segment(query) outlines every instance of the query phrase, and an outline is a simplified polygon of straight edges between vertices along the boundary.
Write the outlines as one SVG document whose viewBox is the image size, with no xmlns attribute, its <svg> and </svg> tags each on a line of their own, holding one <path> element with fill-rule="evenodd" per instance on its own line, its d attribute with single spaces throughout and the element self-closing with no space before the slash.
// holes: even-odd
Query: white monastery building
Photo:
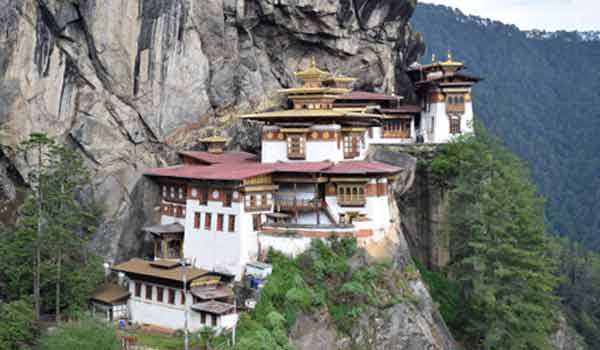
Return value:
<svg viewBox="0 0 600 350">
<path fill-rule="evenodd" d="M 144 174 L 157 184 L 161 191 L 160 222 L 149 223 L 143 230 L 154 238 L 153 261 L 136 259 L 114 266 L 113 270 L 125 274 L 129 281 L 129 317 L 133 322 L 154 324 L 175 329 L 184 328 L 184 311 L 189 310 L 188 327 L 194 330 L 204 326 L 226 329 L 235 324 L 237 317 L 230 287 L 232 281 L 241 279 L 245 273 L 260 274 L 269 269 L 257 263 L 271 247 L 293 257 L 305 251 L 313 239 L 323 239 L 332 235 L 357 238 L 359 245 L 382 240 L 393 227 L 390 208 L 394 199 L 391 186 L 402 169 L 386 164 L 365 159 L 369 145 L 384 144 L 444 143 L 459 135 L 473 132 L 473 115 L 470 88 L 480 79 L 463 74 L 464 65 L 449 56 L 447 61 L 415 66 L 409 72 L 417 88 L 418 104 L 404 104 L 401 97 L 349 90 L 354 79 L 330 74 L 317 68 L 313 59 L 308 69 L 295 73 L 303 86 L 280 90 L 288 99 L 289 109 L 278 111 L 245 115 L 240 118 L 262 124 L 262 154 L 258 156 L 243 152 L 225 152 L 226 137 L 214 136 L 200 141 L 208 145 L 208 151 L 180 152 L 181 164 L 164 168 L 148 169 Z"/>
</svg>

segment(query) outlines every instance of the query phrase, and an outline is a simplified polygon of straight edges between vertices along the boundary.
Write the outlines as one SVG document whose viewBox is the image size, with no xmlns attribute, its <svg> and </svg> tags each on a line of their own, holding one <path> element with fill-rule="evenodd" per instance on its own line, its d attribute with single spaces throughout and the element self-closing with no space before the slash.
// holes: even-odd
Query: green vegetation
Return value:
<svg viewBox="0 0 600 350">
<path fill-rule="evenodd" d="M 458 330 L 475 349 L 549 349 L 549 335 L 555 325 L 558 304 L 553 294 L 557 281 L 555 277 L 556 262 L 549 238 L 545 236 L 544 225 L 543 204 L 529 178 L 525 164 L 501 146 L 482 129 L 478 127 L 478 134 L 441 147 L 438 155 L 432 163 L 432 170 L 441 177 L 450 177 L 448 232 L 451 236 L 451 271 L 460 289 L 459 305 L 455 305 L 456 298 L 452 294 L 446 295 L 439 292 L 439 283 L 449 287 L 450 283 L 429 275 L 428 281 L 433 284 L 434 295 L 438 295 L 446 309 L 445 315 L 452 326 L 463 326 Z M 463 322 L 456 322 L 457 307 Z"/>
<path fill-rule="evenodd" d="M 96 225 L 99 211 L 95 203 L 83 201 L 82 198 L 93 198 L 89 186 L 90 180 L 82 158 L 76 151 L 67 147 L 57 145 L 44 134 L 33 134 L 23 145 L 23 151 L 34 165 L 28 179 L 32 189 L 28 194 L 26 201 L 20 211 L 20 219 L 15 229 L 0 233 L 0 295 L 10 303 L 27 297 L 31 297 L 34 318 L 38 319 L 42 312 L 54 312 L 57 320 L 61 321 L 61 311 L 67 311 L 73 313 L 82 308 L 86 307 L 89 296 L 103 279 L 103 270 L 100 258 L 88 251 L 87 246 Z M 6 326 L 12 327 L 19 322 L 15 320 Z M 23 342 L 29 341 L 27 334 L 23 334 Z"/>
<path fill-rule="evenodd" d="M 40 350 L 66 350 L 70 349 L 85 350 L 121 350 L 121 345 L 114 328 L 111 324 L 87 317 L 83 317 L 76 320 L 63 323 L 58 329 L 44 336 L 40 341 Z"/>
<path fill-rule="evenodd" d="M 558 240 L 559 252 L 561 282 L 558 289 L 558 294 L 562 299 L 567 320 L 584 338 L 589 349 L 600 349 L 600 254 L 592 252 L 580 245 L 563 238 Z"/>
<path fill-rule="evenodd" d="M 18 300 L 8 303 L 0 303 L 0 349 L 7 350 L 14 350 L 21 349 L 27 344 L 31 343 L 35 335 L 33 324 L 34 317 L 31 303 L 24 301 Z"/>
<path fill-rule="evenodd" d="M 403 273 L 393 268 L 389 262 L 384 262 L 367 264 L 361 263 L 362 252 L 358 250 L 354 239 L 341 239 L 331 238 L 328 245 L 321 241 L 313 241 L 310 249 L 296 258 L 291 259 L 273 251 L 269 252 L 269 260 L 274 266 L 273 272 L 262 292 L 260 302 L 251 314 L 242 316 L 238 330 L 239 341 L 234 349 L 241 350 L 259 349 L 280 350 L 292 349 L 288 339 L 288 331 L 294 324 L 300 313 L 315 313 L 319 311 L 328 311 L 339 332 L 348 333 L 360 315 L 364 313 L 368 307 L 384 307 L 393 305 L 405 298 L 410 298 L 410 293 L 404 284 L 406 279 Z"/>
<path fill-rule="evenodd" d="M 432 298 L 439 306 L 439 310 L 444 320 L 448 326 L 454 330 L 459 330 L 464 319 L 461 315 L 459 307 L 460 305 L 460 291 L 458 283 L 447 278 L 441 273 L 430 271 L 419 261 L 415 261 L 424 282 L 428 287 Z"/>
<path fill-rule="evenodd" d="M 546 209 L 549 232 L 565 235 L 595 250 L 600 249 L 600 193 L 599 160 L 600 139 L 595 134 L 600 128 L 600 59 L 600 42 L 584 42 L 573 40 L 573 34 L 558 32 L 556 38 L 547 40 L 531 39 L 516 27 L 496 22 L 484 22 L 481 18 L 465 15 L 448 7 L 419 3 L 411 21 L 417 31 L 422 32 L 428 49 L 423 62 L 429 62 L 432 53 L 443 59 L 450 48 L 456 59 L 464 61 L 471 72 L 486 79 L 475 88 L 474 107 L 492 133 L 502 138 L 508 147 L 531 165 L 533 179 L 546 199 Z"/>
</svg>

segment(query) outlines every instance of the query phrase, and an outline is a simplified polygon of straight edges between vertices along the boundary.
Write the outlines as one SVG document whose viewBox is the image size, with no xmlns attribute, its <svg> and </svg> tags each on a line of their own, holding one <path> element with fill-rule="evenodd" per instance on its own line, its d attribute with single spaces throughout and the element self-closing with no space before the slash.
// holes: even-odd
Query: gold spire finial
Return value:
<svg viewBox="0 0 600 350">
<path fill-rule="evenodd" d="M 433 63 L 436 61 L 436 57 L 435 53 L 432 53 L 431 60 L 432 64 Z"/>
<path fill-rule="evenodd" d="M 310 67 L 312 68 L 316 68 L 316 59 L 314 55 L 311 58 Z"/>
<path fill-rule="evenodd" d="M 447 58 L 448 62 L 452 62 L 453 61 L 452 54 L 451 50 L 449 48 L 448 51 Z"/>
</svg>

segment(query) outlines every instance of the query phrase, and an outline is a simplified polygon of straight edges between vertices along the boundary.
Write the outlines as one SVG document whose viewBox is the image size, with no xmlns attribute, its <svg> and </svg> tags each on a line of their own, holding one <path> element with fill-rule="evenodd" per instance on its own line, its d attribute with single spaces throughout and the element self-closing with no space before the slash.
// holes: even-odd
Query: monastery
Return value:
<svg viewBox="0 0 600 350">
<path fill-rule="evenodd" d="M 149 223 L 143 230 L 154 240 L 154 257 L 148 260 L 135 259 L 112 266 L 113 270 L 125 275 L 128 281 L 128 290 L 113 291 L 113 299 L 105 292 L 95 299 L 97 306 L 110 317 L 122 313 L 126 303 L 129 321 L 177 329 L 187 327 L 193 331 L 205 326 L 221 329 L 232 327 L 238 319 L 232 284 L 247 274 L 267 274 L 271 267 L 258 261 L 271 248 L 293 256 L 305 251 L 313 239 L 323 239 L 333 235 L 340 237 L 355 237 L 360 245 L 382 241 L 393 226 L 391 209 L 394 199 L 392 185 L 402 168 L 365 159 L 370 145 L 427 143 L 434 144 L 449 142 L 456 136 L 473 132 L 472 87 L 479 79 L 463 73 L 464 65 L 453 60 L 450 54 L 447 60 L 412 66 L 409 74 L 417 87 L 418 104 L 404 104 L 402 97 L 352 90 L 353 78 L 333 75 L 318 68 L 313 58 L 308 68 L 295 74 L 303 85 L 278 91 L 287 97 L 288 108 L 284 110 L 244 115 L 242 119 L 259 123 L 262 127 L 262 153 L 258 155 L 241 152 L 225 152 L 227 139 L 216 135 L 202 140 L 208 150 L 180 152 L 181 165 L 146 170 L 145 175 L 160 187 L 160 222 Z"/>
</svg>

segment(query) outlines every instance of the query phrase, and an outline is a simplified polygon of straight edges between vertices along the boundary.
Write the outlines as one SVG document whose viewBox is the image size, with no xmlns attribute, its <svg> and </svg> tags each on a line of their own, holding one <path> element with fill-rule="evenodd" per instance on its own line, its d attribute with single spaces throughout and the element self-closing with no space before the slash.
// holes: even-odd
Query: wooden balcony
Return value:
<svg viewBox="0 0 600 350">
<path fill-rule="evenodd" d="M 364 196 L 351 196 L 353 197 L 345 196 L 337 196 L 337 201 L 340 206 L 353 207 L 361 207 L 365 206 L 366 202 L 366 200 Z"/>
</svg>

